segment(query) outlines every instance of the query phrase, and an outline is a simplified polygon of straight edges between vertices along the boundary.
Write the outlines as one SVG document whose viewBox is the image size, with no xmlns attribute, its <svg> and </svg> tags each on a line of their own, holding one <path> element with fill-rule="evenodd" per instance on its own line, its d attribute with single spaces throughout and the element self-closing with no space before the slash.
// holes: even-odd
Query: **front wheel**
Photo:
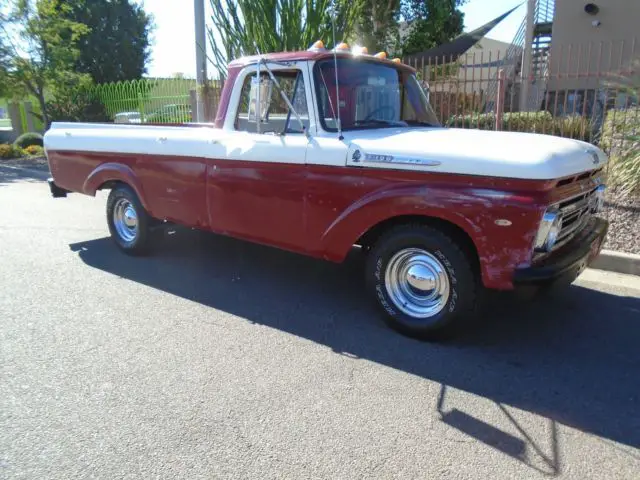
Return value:
<svg viewBox="0 0 640 480">
<path fill-rule="evenodd" d="M 392 229 L 380 238 L 368 256 L 366 272 L 368 287 L 385 316 L 386 323 L 396 330 L 408 336 L 424 339 L 442 339 L 450 336 L 474 315 L 479 293 L 479 283 L 469 258 L 455 241 L 437 229 L 419 225 L 406 225 Z"/>
<path fill-rule="evenodd" d="M 107 200 L 107 220 L 112 239 L 119 248 L 127 254 L 136 255 L 144 254 L 148 251 L 150 240 L 150 233 L 149 229 L 152 219 L 145 210 L 135 192 L 129 186 L 121 184 L 112 189 Z"/>
</svg>

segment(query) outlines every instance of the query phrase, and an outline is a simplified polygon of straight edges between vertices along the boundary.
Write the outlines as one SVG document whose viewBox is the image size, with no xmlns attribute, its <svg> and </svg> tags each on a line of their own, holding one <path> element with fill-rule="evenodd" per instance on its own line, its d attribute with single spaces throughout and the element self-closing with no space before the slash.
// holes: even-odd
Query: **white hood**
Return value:
<svg viewBox="0 0 640 480">
<path fill-rule="evenodd" d="M 351 131 L 343 134 L 350 146 L 347 158 L 347 165 L 383 168 L 528 179 L 556 179 L 599 168 L 607 162 L 605 154 L 598 148 L 584 142 L 547 135 L 511 132 L 503 132 L 442 128 L 429 128 L 413 129 L 400 128 Z"/>
</svg>

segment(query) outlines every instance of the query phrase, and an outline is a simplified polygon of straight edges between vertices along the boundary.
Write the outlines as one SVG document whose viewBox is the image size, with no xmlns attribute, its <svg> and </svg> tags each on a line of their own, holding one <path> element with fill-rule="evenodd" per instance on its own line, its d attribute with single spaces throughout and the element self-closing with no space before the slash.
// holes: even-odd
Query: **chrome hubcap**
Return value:
<svg viewBox="0 0 640 480">
<path fill-rule="evenodd" d="M 124 198 L 120 198 L 115 202 L 113 213 L 113 221 L 116 232 L 125 242 L 132 242 L 138 236 L 138 218 L 136 210 L 130 201 Z"/>
<path fill-rule="evenodd" d="M 404 313 L 412 317 L 423 319 L 431 317 L 439 313 L 446 306 L 450 292 L 450 281 L 444 266 L 436 257 L 424 250 L 417 248 L 410 248 L 399 251 L 391 258 L 385 272 L 385 284 L 387 292 L 394 305 Z"/>
</svg>

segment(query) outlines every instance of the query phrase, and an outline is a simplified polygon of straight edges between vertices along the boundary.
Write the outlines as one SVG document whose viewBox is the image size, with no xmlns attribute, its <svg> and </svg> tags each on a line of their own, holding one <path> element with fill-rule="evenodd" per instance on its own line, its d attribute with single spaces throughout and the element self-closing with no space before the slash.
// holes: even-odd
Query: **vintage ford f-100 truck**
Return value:
<svg viewBox="0 0 640 480">
<path fill-rule="evenodd" d="M 608 160 L 602 151 L 587 143 L 545 135 L 442 128 L 428 103 L 428 91 L 417 81 L 414 69 L 380 55 L 355 55 L 341 46 L 330 52 L 317 43 L 310 50 L 242 58 L 230 64 L 214 124 L 148 125 L 54 123 L 43 140 L 52 174 L 50 188 L 54 197 L 76 192 L 94 196 L 97 190 L 111 189 L 107 203 L 107 222 L 115 244 L 126 253 L 142 253 L 148 248 L 151 228 L 169 222 L 253 241 L 340 263 L 356 244 L 367 254 L 366 283 L 389 324 L 405 334 L 426 338 L 448 334 L 474 313 L 483 289 L 509 290 L 522 284 L 570 283 L 599 254 L 608 224 L 594 215 L 604 200 L 603 168 Z"/>
</svg>

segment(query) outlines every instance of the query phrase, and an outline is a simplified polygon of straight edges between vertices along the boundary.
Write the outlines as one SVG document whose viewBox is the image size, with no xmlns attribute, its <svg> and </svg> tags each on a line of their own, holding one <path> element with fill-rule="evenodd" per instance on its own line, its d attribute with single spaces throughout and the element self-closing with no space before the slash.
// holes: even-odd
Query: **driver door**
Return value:
<svg viewBox="0 0 640 480">
<path fill-rule="evenodd" d="M 235 236 L 300 252 L 305 245 L 304 230 L 304 203 L 305 167 L 308 140 L 296 119 L 284 101 L 275 85 L 262 90 L 261 108 L 257 108 L 255 95 L 256 78 L 254 69 L 240 81 L 242 85 L 231 133 L 220 141 L 226 154 L 224 159 L 216 161 L 209 173 L 207 192 L 212 229 Z M 304 71 L 295 68 L 271 69 L 308 129 L 309 127 Z M 261 83 L 270 80 L 266 73 L 261 76 Z M 264 115 L 257 115 L 263 108 L 267 108 Z M 267 103 L 264 97 L 265 92 L 269 95 Z"/>
</svg>

